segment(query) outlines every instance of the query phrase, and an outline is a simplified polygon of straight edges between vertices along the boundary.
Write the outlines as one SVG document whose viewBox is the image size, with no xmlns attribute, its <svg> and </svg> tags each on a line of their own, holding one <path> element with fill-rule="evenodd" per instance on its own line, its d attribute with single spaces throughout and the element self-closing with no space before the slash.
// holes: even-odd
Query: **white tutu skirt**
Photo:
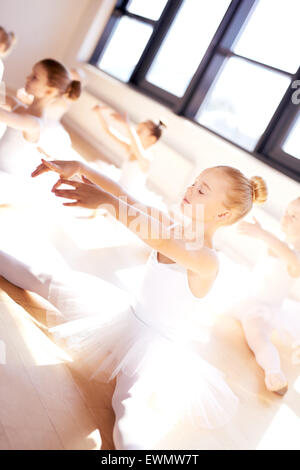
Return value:
<svg viewBox="0 0 300 470">
<path fill-rule="evenodd" d="M 239 302 L 232 311 L 232 316 L 242 322 L 258 318 L 263 319 L 271 329 L 276 330 L 281 340 L 286 344 L 294 348 L 300 347 L 300 302 L 295 301 L 288 299 L 284 300 L 281 304 L 275 304 L 264 302 L 254 298 Z"/>
<path fill-rule="evenodd" d="M 192 350 L 188 341 L 170 338 L 166 330 L 147 322 L 136 314 L 135 299 L 126 292 L 103 280 L 86 274 L 72 272 L 68 278 L 68 282 L 56 280 L 51 283 L 50 299 L 61 313 L 65 323 L 55 326 L 50 329 L 56 342 L 63 345 L 75 361 L 79 361 L 82 370 L 86 370 L 90 379 L 105 381 L 112 380 L 119 372 L 129 376 L 138 375 L 149 383 L 149 399 L 154 396 L 158 408 L 171 416 L 178 412 L 179 415 L 188 414 L 193 421 L 202 427 L 213 428 L 223 426 L 230 420 L 237 410 L 238 400 L 224 380 L 223 374 L 201 358 L 198 352 Z"/>
</svg>

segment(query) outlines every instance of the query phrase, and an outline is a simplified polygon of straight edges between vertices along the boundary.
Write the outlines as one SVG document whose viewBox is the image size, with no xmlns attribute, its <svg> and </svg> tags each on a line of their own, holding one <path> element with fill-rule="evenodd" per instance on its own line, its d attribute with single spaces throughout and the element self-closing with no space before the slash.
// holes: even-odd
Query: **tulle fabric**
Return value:
<svg viewBox="0 0 300 470">
<path fill-rule="evenodd" d="M 107 382 L 120 373 L 130 376 L 137 374 L 144 377 L 149 385 L 149 399 L 155 397 L 156 406 L 165 414 L 186 414 L 199 426 L 209 428 L 221 427 L 230 420 L 237 410 L 238 400 L 224 380 L 223 374 L 201 358 L 197 351 L 192 349 L 192 343 L 173 329 L 172 334 L 155 323 L 148 322 L 138 314 L 139 310 L 134 296 L 101 279 L 81 273 L 72 272 L 66 284 L 66 277 L 61 281 L 56 280 L 51 284 L 50 299 L 62 313 L 65 323 L 55 326 L 50 329 L 56 342 L 62 345 L 81 366 L 81 370 L 85 370 L 89 378 Z"/>
<path fill-rule="evenodd" d="M 251 319 L 260 318 L 270 325 L 273 330 L 276 330 L 282 341 L 294 348 L 300 346 L 300 302 L 289 299 L 289 294 L 295 280 L 289 276 L 285 263 L 278 258 L 268 256 L 264 256 L 257 264 L 253 270 L 249 279 L 247 291 L 243 298 L 232 308 L 231 313 L 234 317 L 243 322 Z"/>
</svg>

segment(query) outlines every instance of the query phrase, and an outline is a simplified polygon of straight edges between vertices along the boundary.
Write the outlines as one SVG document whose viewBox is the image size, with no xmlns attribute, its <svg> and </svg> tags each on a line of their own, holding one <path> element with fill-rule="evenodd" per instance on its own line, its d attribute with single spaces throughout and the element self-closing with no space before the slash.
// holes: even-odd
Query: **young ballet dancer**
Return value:
<svg viewBox="0 0 300 470">
<path fill-rule="evenodd" d="M 264 203 L 267 193 L 264 181 L 260 177 L 246 178 L 238 169 L 222 166 L 205 169 L 187 189 L 181 204 L 182 213 L 189 219 L 188 232 L 182 232 L 182 225 L 161 212 L 140 204 L 117 183 L 86 165 L 75 161 L 45 161 L 32 173 L 35 177 L 47 171 L 55 171 L 61 176 L 53 189 L 56 196 L 70 199 L 64 206 L 78 206 L 94 209 L 104 205 L 112 215 L 153 249 L 148 261 L 142 287 L 136 295 L 129 297 L 120 289 L 102 279 L 72 271 L 48 273 L 37 267 L 26 265 L 3 252 L 0 253 L 0 274 L 15 285 L 39 294 L 55 306 L 62 316 L 64 323 L 51 329 L 55 339 L 65 339 L 76 360 L 82 360 L 94 378 L 103 379 L 103 371 L 111 378 L 118 376 L 112 404 L 116 417 L 114 429 L 114 441 L 117 449 L 153 449 L 183 413 L 188 413 L 201 427 L 214 428 L 225 424 L 235 413 L 238 401 L 224 380 L 222 374 L 199 356 L 189 345 L 189 328 L 194 329 L 193 319 L 206 315 L 205 300 L 214 294 L 214 286 L 219 268 L 218 256 L 213 246 L 214 234 L 220 227 L 236 223 L 251 210 L 253 203 Z M 75 175 L 81 175 L 83 182 L 68 180 Z M 60 184 L 70 185 L 73 189 L 61 189 Z"/>
<path fill-rule="evenodd" d="M 287 298 L 294 282 L 300 278 L 300 197 L 289 204 L 282 219 L 281 225 L 285 240 L 281 240 L 263 228 L 255 218 L 253 223 L 241 222 L 239 226 L 239 233 L 261 240 L 266 246 L 268 252 L 257 264 L 252 273 L 249 285 L 249 297 L 235 307 L 235 315 L 241 322 L 248 345 L 255 355 L 257 361 L 264 371 L 265 375 L 265 382 L 267 389 L 283 396 L 288 388 L 287 380 L 281 368 L 279 352 L 271 340 L 272 332 L 276 329 L 282 338 L 295 348 L 300 348 L 300 298 L 294 303 Z"/>
<path fill-rule="evenodd" d="M 16 41 L 16 35 L 12 32 L 8 32 L 2 27 L 0 27 L 0 88 L 0 108 L 5 109 L 11 109 L 13 104 L 8 99 L 6 95 L 6 90 L 4 82 L 2 82 L 4 71 L 4 66 L 3 61 L 11 52 L 13 48 Z M 0 122 L 0 138 L 2 137 L 6 129 L 5 124 Z"/>
<path fill-rule="evenodd" d="M 92 108 L 99 120 L 101 127 L 111 140 L 117 143 L 125 152 L 126 158 L 122 165 L 120 178 L 118 182 L 132 194 L 147 204 L 154 205 L 163 210 L 162 202 L 158 195 L 146 188 L 146 182 L 150 167 L 152 156 L 149 149 L 161 138 L 163 128 L 167 126 L 160 120 L 157 124 L 151 120 L 141 122 L 135 127 L 131 125 L 127 116 L 119 113 L 104 105 L 97 105 Z M 109 123 L 106 118 L 108 112 L 109 114 Z M 121 126 L 121 132 L 115 129 Z M 107 173 L 108 177 L 111 174 Z"/>
<path fill-rule="evenodd" d="M 55 101 L 64 98 L 75 101 L 79 98 L 81 90 L 81 82 L 72 80 L 67 69 L 57 61 L 50 59 L 46 59 L 35 64 L 26 82 L 26 92 L 34 96 L 34 100 L 29 106 L 21 105 L 12 112 L 0 109 L 0 122 L 7 124 L 7 129 L 0 142 L 0 162 L 1 186 L 0 203 L 7 203 L 7 198 L 11 199 L 8 193 L 16 178 L 27 185 L 28 194 L 33 187 L 30 176 L 33 168 L 40 162 L 40 154 L 37 148 L 40 147 L 53 155 L 62 151 L 71 151 L 71 142 L 69 136 L 56 119 L 48 118 L 46 114 L 48 109 Z M 43 186 L 39 184 L 39 189 Z"/>
</svg>

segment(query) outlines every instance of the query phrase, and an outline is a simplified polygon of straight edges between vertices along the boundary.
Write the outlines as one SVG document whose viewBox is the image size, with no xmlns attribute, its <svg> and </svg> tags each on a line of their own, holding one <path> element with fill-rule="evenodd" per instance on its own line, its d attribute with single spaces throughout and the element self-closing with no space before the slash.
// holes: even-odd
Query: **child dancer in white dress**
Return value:
<svg viewBox="0 0 300 470">
<path fill-rule="evenodd" d="M 218 167 L 205 169 L 187 190 L 180 206 L 189 221 L 190 232 L 181 233 L 181 224 L 175 227 L 170 217 L 147 206 L 142 206 L 119 185 L 100 173 L 79 162 L 54 161 L 42 163 L 34 175 L 51 170 L 58 172 L 64 178 L 80 174 L 84 183 L 61 178 L 53 189 L 56 196 L 71 199 L 65 206 L 77 206 L 95 209 L 103 205 L 122 223 L 136 234 L 153 249 L 148 262 L 142 289 L 135 297 L 130 297 L 105 280 L 77 272 L 47 273 L 40 269 L 28 266 L 2 252 L 0 254 L 0 274 L 19 287 L 35 292 L 47 299 L 59 310 L 65 323 L 52 329 L 55 338 L 63 338 L 77 360 L 81 359 L 96 379 L 105 371 L 110 379 L 117 375 L 117 383 L 113 398 L 113 406 L 115 413 L 114 441 L 117 449 L 153 449 L 183 413 L 188 413 L 201 427 L 214 428 L 226 424 L 236 411 L 238 401 L 219 372 L 190 348 L 191 315 L 206 316 L 205 297 L 212 295 L 219 267 L 217 254 L 213 247 L 213 235 L 219 227 L 235 223 L 250 211 L 254 202 L 264 202 L 266 198 L 266 187 L 260 176 L 249 179 L 232 167 Z M 60 184 L 70 185 L 73 189 L 59 189 Z M 199 237 L 199 222 L 203 233 Z"/>
<path fill-rule="evenodd" d="M 127 115 L 123 115 L 111 109 L 105 105 L 96 105 L 93 109 L 97 116 L 102 128 L 106 134 L 124 150 L 127 157 L 122 165 L 120 178 L 118 182 L 139 200 L 146 204 L 157 207 L 163 211 L 164 207 L 160 196 L 146 188 L 146 182 L 150 168 L 152 157 L 149 149 L 160 139 L 163 130 L 166 126 L 161 120 L 157 124 L 151 120 L 140 122 L 135 128 L 129 122 Z M 123 133 L 112 131 L 110 126 L 107 122 L 104 113 L 109 111 L 109 117 L 113 124 L 121 125 Z"/>
<path fill-rule="evenodd" d="M 11 52 L 16 41 L 16 35 L 12 32 L 8 32 L 2 27 L 0 27 L 0 107 L 6 109 L 11 107 L 11 105 L 8 101 L 6 96 L 6 92 L 5 85 L 2 81 L 4 72 L 4 65 L 2 59 L 5 59 Z M 0 138 L 2 137 L 6 129 L 6 125 L 0 122 Z"/>
<path fill-rule="evenodd" d="M 38 146 L 55 155 L 59 151 L 67 152 L 71 147 L 71 142 L 69 136 L 56 119 L 50 119 L 46 117 L 47 110 L 57 100 L 65 96 L 70 100 L 76 100 L 80 97 L 81 82 L 71 80 L 68 70 L 60 63 L 51 59 L 46 59 L 36 63 L 27 79 L 26 91 L 35 97 L 32 104 L 27 107 L 23 105 L 19 106 L 12 112 L 0 109 L 0 122 L 5 123 L 8 127 L 0 142 L 0 160 L 1 186 L 0 203 L 5 204 L 13 201 L 14 197 L 18 198 L 16 191 L 16 184 L 26 184 L 28 194 L 32 188 L 31 171 L 39 164 L 41 155 L 38 150 Z M 37 185 L 40 190 L 44 184 L 44 181 Z M 27 194 L 22 194 L 23 199 Z M 33 192 L 35 198 L 38 196 Z"/>
<path fill-rule="evenodd" d="M 257 220 L 253 223 L 241 222 L 239 229 L 240 233 L 262 240 L 266 245 L 269 253 L 254 267 L 249 284 L 249 297 L 234 308 L 235 316 L 241 321 L 248 344 L 254 353 L 258 363 L 263 369 L 265 373 L 265 382 L 267 389 L 281 395 L 285 394 L 288 388 L 287 380 L 281 368 L 279 352 L 271 341 L 272 331 L 277 330 L 281 337 L 294 348 L 300 348 L 300 297 L 297 303 L 287 299 L 293 285 L 300 276 L 300 198 L 289 204 L 282 220 L 282 230 L 285 236 L 285 241 L 281 241 L 274 235 L 263 229 Z M 294 357 L 296 362 L 296 351 Z"/>
</svg>

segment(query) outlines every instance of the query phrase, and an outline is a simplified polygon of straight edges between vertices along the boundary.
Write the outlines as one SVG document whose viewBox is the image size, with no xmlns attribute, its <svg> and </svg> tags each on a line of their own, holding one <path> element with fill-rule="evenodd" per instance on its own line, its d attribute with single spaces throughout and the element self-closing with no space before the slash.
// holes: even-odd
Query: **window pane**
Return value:
<svg viewBox="0 0 300 470">
<path fill-rule="evenodd" d="M 248 63 L 242 59 L 232 58 L 227 60 L 211 87 L 196 117 L 197 121 L 205 126 L 249 150 L 253 150 L 255 146 L 270 120 L 290 83 L 290 79 L 285 75 Z"/>
<path fill-rule="evenodd" d="M 136 65 L 139 60 L 148 41 L 152 33 L 152 26 L 127 17 L 122 17 L 117 23 L 108 42 L 107 43 L 103 54 L 97 64 L 101 69 L 124 81 L 128 81 Z"/>
<path fill-rule="evenodd" d="M 158 86 L 179 97 L 184 94 L 206 51 L 228 7 L 231 0 L 185 0 L 178 13 L 152 65 L 147 74 L 146 80 Z"/>
<path fill-rule="evenodd" d="M 300 159 L 300 114 L 299 114 L 295 121 L 293 126 L 283 146 L 283 150 L 287 153 L 295 157 L 296 158 Z"/>
<path fill-rule="evenodd" d="M 154 20 L 158 20 L 168 0 L 130 0 L 127 6 L 127 10 L 132 13 L 138 15 Z"/>
<path fill-rule="evenodd" d="M 300 64 L 299 34 L 300 0 L 260 0 L 256 5 L 245 27 L 235 45 L 233 50 L 238 54 L 281 69 L 293 73 L 297 70 Z"/>
</svg>

